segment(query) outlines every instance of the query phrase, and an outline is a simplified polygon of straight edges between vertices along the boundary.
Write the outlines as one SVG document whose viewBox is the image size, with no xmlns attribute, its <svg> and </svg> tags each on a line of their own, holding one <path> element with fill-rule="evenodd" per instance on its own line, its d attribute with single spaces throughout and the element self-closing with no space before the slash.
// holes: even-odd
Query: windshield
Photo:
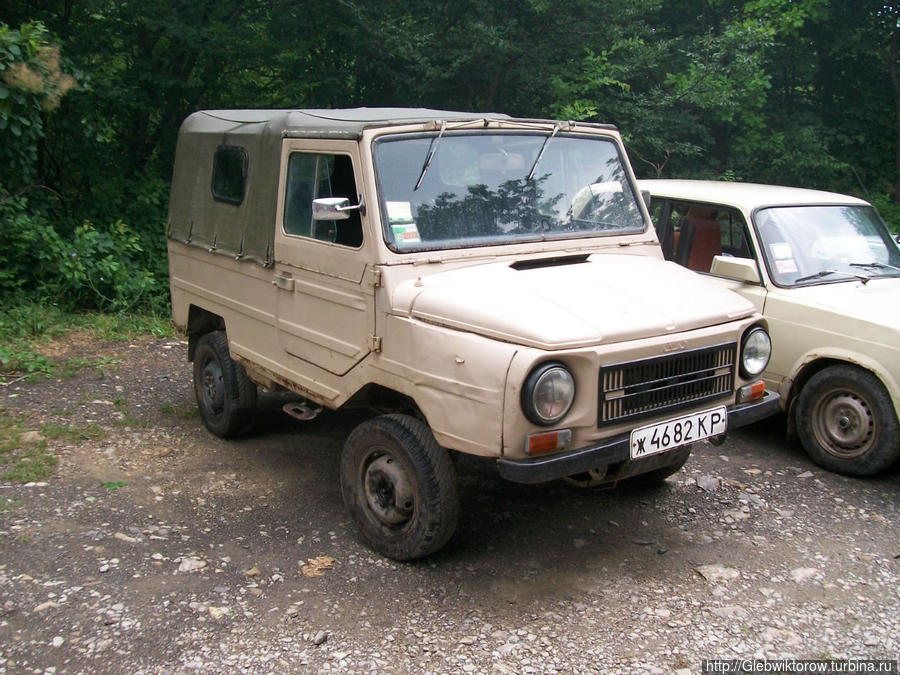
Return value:
<svg viewBox="0 0 900 675">
<path fill-rule="evenodd" d="M 887 232 L 874 208 L 867 206 L 834 205 L 830 206 L 795 206 L 760 209 L 753 217 L 769 273 L 776 284 L 787 286 L 871 278 L 881 276 L 900 276 L 900 250 Z"/>
<path fill-rule="evenodd" d="M 646 226 L 614 141 L 604 138 L 547 133 L 470 132 L 384 137 L 375 143 L 374 154 L 386 241 L 392 249 L 403 252 L 506 244 L 519 242 L 643 232 Z"/>
</svg>

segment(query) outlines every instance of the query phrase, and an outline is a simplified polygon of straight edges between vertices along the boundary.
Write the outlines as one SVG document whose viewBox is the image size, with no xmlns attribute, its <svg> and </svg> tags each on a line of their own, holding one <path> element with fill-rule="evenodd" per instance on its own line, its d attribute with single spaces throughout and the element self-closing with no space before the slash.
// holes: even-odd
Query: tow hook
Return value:
<svg viewBox="0 0 900 675">
<path fill-rule="evenodd" d="M 310 421 L 316 418 L 323 410 L 322 406 L 305 399 L 302 400 L 285 404 L 282 409 L 288 415 L 302 421 Z"/>
<path fill-rule="evenodd" d="M 716 446 L 720 446 L 726 441 L 727 433 L 722 433 L 709 437 L 708 440 L 710 443 Z"/>
</svg>

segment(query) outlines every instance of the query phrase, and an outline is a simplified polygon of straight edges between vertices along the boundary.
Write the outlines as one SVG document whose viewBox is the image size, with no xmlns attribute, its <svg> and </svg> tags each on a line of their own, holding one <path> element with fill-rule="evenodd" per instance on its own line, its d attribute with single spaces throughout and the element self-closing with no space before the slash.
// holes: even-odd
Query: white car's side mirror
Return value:
<svg viewBox="0 0 900 675">
<path fill-rule="evenodd" d="M 748 258 L 741 258 L 719 255 L 715 255 L 713 259 L 710 272 L 711 274 L 749 283 L 760 283 L 761 279 L 758 270 L 756 261 Z"/>
</svg>

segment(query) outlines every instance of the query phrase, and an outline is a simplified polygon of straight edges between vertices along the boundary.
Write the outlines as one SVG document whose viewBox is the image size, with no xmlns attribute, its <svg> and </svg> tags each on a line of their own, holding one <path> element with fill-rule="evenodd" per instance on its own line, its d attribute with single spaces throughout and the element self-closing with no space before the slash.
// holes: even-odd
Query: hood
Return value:
<svg viewBox="0 0 900 675">
<path fill-rule="evenodd" d="M 392 295 L 394 311 L 417 319 L 513 343 L 549 350 L 576 348 L 677 333 L 723 323 L 754 314 L 753 305 L 737 295 L 680 266 L 650 256 L 597 254 L 550 261 L 497 262 L 429 274 L 399 284 Z"/>
<path fill-rule="evenodd" d="M 860 322 L 883 328 L 896 334 L 900 327 L 900 278 L 890 277 L 873 277 L 867 284 L 855 281 L 820 284 L 777 291 L 773 294 L 781 297 L 797 308 L 791 312 L 802 312 L 810 308 L 814 311 L 828 311 L 835 313 L 836 323 L 830 328 L 839 333 L 845 328 L 847 332 L 858 332 Z"/>
</svg>

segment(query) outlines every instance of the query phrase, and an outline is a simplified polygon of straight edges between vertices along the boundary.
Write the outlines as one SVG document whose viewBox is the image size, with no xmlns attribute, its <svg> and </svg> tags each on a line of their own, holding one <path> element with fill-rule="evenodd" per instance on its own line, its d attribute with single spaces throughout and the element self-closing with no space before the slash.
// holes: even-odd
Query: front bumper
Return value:
<svg viewBox="0 0 900 675">
<path fill-rule="evenodd" d="M 520 460 L 498 459 L 498 470 L 502 477 L 513 482 L 533 484 L 558 479 L 602 467 L 630 461 L 630 433 L 626 433 L 598 444 L 559 454 L 535 457 Z M 779 412 L 779 395 L 774 392 L 767 392 L 761 399 L 728 407 L 728 430 L 733 430 L 760 420 Z M 638 460 L 646 465 L 648 471 L 665 465 L 670 452 Z M 628 475 L 637 475 L 645 471 L 628 471 Z"/>
</svg>

